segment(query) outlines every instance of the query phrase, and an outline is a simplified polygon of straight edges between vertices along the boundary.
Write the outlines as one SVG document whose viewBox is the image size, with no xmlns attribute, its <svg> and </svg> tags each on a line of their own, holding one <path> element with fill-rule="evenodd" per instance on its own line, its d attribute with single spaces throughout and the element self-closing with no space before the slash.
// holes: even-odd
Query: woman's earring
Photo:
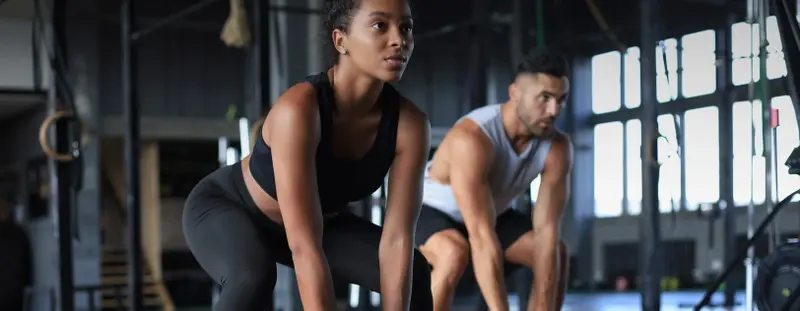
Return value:
<svg viewBox="0 0 800 311">
<path fill-rule="evenodd" d="M 343 49 L 343 51 L 341 51 L 342 56 L 343 55 L 347 55 L 348 51 L 347 53 L 347 49 Z"/>
</svg>

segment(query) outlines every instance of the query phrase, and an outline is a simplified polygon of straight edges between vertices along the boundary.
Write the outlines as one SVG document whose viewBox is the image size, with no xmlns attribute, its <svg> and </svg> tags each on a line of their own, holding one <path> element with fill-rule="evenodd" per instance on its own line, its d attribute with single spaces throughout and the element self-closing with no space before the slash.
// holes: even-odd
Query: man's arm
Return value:
<svg viewBox="0 0 800 311">
<path fill-rule="evenodd" d="M 564 208 L 570 191 L 570 175 L 572 164 L 572 144 L 567 136 L 559 134 L 553 142 L 545 162 L 540 188 L 533 214 L 533 229 L 536 248 L 534 263 L 534 274 L 536 275 L 534 287 L 535 291 L 534 296 L 535 305 L 534 310 L 550 311 L 555 309 L 555 294 L 557 290 L 559 274 L 558 246 L 560 242 L 559 231 Z"/>
<path fill-rule="evenodd" d="M 303 308 L 307 310 L 335 310 L 335 301 L 330 269 L 322 249 L 322 218 L 317 187 L 314 157 L 319 139 L 319 118 L 315 100 L 309 100 L 301 88 L 310 88 L 310 86 L 300 85 L 292 88 L 283 95 L 274 106 L 262 131 L 269 140 L 273 158 L 276 188 L 279 195 L 279 204 L 289 246 L 291 250 Z"/>
<path fill-rule="evenodd" d="M 495 223 L 495 212 L 488 180 L 488 173 L 493 154 L 486 151 L 492 150 L 491 144 L 476 125 L 468 123 L 464 123 L 454 128 L 448 136 L 450 140 L 449 152 L 450 168 L 450 182 L 458 205 L 462 213 L 469 236 L 469 241 L 475 274 L 478 284 L 490 310 L 497 311 L 508 311 L 508 302 L 507 293 L 504 287 L 503 266 L 503 253 L 494 229 Z"/>
<path fill-rule="evenodd" d="M 411 267 L 414 245 L 414 233 L 422 199 L 422 182 L 430 145 L 430 125 L 425 114 L 409 102 L 404 102 L 398 127 L 397 152 L 389 174 L 387 209 L 379 248 L 380 282 L 384 311 L 408 311 L 410 304 L 410 285 L 413 278 Z"/>
</svg>

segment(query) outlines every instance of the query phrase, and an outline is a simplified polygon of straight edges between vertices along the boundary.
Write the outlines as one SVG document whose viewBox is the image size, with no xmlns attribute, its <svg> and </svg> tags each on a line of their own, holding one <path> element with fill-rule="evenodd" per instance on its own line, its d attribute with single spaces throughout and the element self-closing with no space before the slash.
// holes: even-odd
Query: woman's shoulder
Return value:
<svg viewBox="0 0 800 311">
<path fill-rule="evenodd" d="M 314 88 L 310 83 L 302 82 L 292 86 L 284 92 L 270 108 L 268 119 L 278 118 L 282 119 L 299 120 L 306 120 L 311 121 L 318 120 L 319 110 L 317 102 L 317 96 Z"/>
</svg>

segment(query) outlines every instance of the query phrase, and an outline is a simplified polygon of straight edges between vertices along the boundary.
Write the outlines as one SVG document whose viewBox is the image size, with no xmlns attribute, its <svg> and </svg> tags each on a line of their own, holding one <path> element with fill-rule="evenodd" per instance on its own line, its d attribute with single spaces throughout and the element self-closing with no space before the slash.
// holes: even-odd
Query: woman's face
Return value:
<svg viewBox="0 0 800 311">
<path fill-rule="evenodd" d="M 359 69 L 372 76 L 383 81 L 396 82 L 400 80 L 413 51 L 414 46 L 413 29 L 413 22 L 408 4 L 405 0 L 360 0 L 360 7 L 354 12 L 347 34 L 337 29 L 333 34 L 333 38 L 339 53 L 343 52 Z"/>
</svg>

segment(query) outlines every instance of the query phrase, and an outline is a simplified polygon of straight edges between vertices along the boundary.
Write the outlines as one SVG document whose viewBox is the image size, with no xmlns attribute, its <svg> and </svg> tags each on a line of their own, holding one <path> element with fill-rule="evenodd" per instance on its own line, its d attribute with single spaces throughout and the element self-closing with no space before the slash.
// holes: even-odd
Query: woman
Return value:
<svg viewBox="0 0 800 311">
<path fill-rule="evenodd" d="M 412 21 L 406 0 L 329 0 L 327 25 L 336 57 L 332 68 L 290 88 L 272 106 L 250 157 L 234 165 L 220 169 L 201 181 L 188 197 L 183 216 L 184 231 L 191 250 L 203 268 L 223 288 L 214 310 L 238 311 L 271 309 L 271 295 L 276 281 L 275 262 L 294 267 L 304 310 L 335 310 L 332 278 L 361 285 L 370 290 L 381 292 L 384 310 L 432 310 L 429 270 L 424 258 L 413 250 L 413 231 L 421 202 L 421 184 L 429 147 L 429 123 L 425 115 L 387 83 L 399 81 L 413 49 Z M 381 186 L 387 173 L 389 177 L 389 197 L 383 228 L 345 211 L 348 202 L 359 200 L 370 195 Z"/>
</svg>

